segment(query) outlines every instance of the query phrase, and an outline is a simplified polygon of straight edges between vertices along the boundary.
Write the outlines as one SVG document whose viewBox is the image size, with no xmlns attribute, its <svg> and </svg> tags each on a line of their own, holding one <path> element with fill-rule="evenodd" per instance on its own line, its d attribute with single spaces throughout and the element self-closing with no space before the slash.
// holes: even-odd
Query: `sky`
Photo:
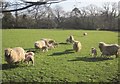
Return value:
<svg viewBox="0 0 120 84">
<path fill-rule="evenodd" d="M 56 4 L 54 4 L 54 6 L 57 5 L 59 5 L 63 7 L 63 9 L 67 10 L 65 11 L 70 11 L 71 10 L 75 7 L 79 8 L 87 6 L 91 4 L 97 5 L 98 7 L 102 7 L 103 3 L 108 2 L 112 2 L 110 3 L 115 2 L 117 2 L 117 4 L 120 0 L 66 0 L 68 1 L 64 1 L 60 3 Z"/>
<path fill-rule="evenodd" d="M 57 5 L 61 6 L 65 11 L 70 11 L 74 8 L 76 7 L 79 8 L 87 6 L 91 4 L 97 5 L 98 7 L 102 7 L 103 3 L 108 2 L 117 2 L 117 4 L 120 0 L 68 0 L 58 3 L 52 4 L 51 7 L 55 7 Z M 40 1 L 38 0 L 24 0 L 27 1 Z M 8 1 L 15 1 L 13 0 L 5 0 Z M 54 1 L 56 0 L 52 0 Z M 43 0 L 43 1 L 44 1 L 45 0 Z"/>
</svg>

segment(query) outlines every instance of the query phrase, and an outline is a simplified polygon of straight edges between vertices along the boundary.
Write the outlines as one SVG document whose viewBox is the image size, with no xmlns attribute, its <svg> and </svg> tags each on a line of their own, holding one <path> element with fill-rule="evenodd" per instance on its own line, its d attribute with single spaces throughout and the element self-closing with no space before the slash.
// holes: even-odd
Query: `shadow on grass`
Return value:
<svg viewBox="0 0 120 84">
<path fill-rule="evenodd" d="M 80 61 L 93 62 L 103 61 L 108 60 L 112 60 L 114 58 L 109 58 L 97 57 L 76 57 L 76 59 L 70 60 L 67 61 Z"/>
<path fill-rule="evenodd" d="M 25 48 L 27 49 L 23 49 L 27 52 L 32 52 L 36 53 L 40 52 L 40 49 L 30 48 Z"/>
<path fill-rule="evenodd" d="M 13 69 L 19 67 L 19 65 L 14 65 L 4 64 L 0 64 L 0 65 L 2 68 L 0 70 L 6 70 Z"/>
<path fill-rule="evenodd" d="M 62 42 L 61 42 L 58 44 L 65 45 L 70 45 L 70 43 Z"/>
<path fill-rule="evenodd" d="M 60 56 L 61 55 L 74 53 L 73 49 L 70 49 L 66 50 L 62 52 L 56 52 L 48 56 Z"/>
</svg>

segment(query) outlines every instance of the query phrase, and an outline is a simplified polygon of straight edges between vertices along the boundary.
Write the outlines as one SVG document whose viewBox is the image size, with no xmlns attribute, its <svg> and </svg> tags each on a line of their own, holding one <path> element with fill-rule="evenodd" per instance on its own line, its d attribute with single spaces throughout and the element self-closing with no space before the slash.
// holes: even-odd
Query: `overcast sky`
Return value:
<svg viewBox="0 0 120 84">
<path fill-rule="evenodd" d="M 84 7 L 88 5 L 93 4 L 98 6 L 102 6 L 104 4 L 102 3 L 109 2 L 117 2 L 117 4 L 120 0 L 67 0 L 59 3 L 53 4 L 52 3 L 51 7 L 55 7 L 57 5 L 61 6 L 64 10 L 69 11 L 71 11 L 74 7 L 81 8 L 79 7 Z M 40 1 L 38 0 L 25 0 L 28 1 Z M 14 0 L 5 0 L 8 1 L 16 1 Z M 43 0 L 43 1 L 44 1 L 45 0 Z"/>
</svg>

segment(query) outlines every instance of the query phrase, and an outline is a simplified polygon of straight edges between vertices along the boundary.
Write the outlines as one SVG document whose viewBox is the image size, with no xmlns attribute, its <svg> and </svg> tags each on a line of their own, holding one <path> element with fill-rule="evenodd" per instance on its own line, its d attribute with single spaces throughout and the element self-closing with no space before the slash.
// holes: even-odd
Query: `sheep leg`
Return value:
<svg viewBox="0 0 120 84">
<path fill-rule="evenodd" d="M 32 63 L 34 67 L 34 60 L 32 60 Z"/>
<path fill-rule="evenodd" d="M 116 58 L 120 57 L 118 56 L 120 55 L 116 54 Z"/>
</svg>

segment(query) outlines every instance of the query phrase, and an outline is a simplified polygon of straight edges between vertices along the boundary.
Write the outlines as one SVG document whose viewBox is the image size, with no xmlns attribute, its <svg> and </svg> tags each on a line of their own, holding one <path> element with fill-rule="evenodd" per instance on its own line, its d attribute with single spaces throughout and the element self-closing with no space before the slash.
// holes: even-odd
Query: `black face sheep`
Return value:
<svg viewBox="0 0 120 84">
<path fill-rule="evenodd" d="M 87 33 L 83 33 L 84 37 L 85 36 L 89 35 Z"/>
<path fill-rule="evenodd" d="M 74 41 L 75 41 L 73 36 L 71 34 L 66 40 L 67 43 L 74 43 Z"/>
<path fill-rule="evenodd" d="M 97 51 L 93 46 L 91 49 L 91 55 L 95 57 L 97 56 Z"/>
<path fill-rule="evenodd" d="M 34 53 L 32 52 L 28 52 L 25 54 L 25 58 L 24 63 L 25 61 L 28 65 L 31 60 L 32 63 L 34 67 Z"/>
<path fill-rule="evenodd" d="M 118 57 L 118 49 L 120 49 L 120 46 L 116 44 L 107 44 L 103 42 L 100 42 L 99 44 L 99 48 L 102 54 L 100 55 L 102 56 L 106 55 L 105 56 L 117 55 L 115 56 Z"/>
<path fill-rule="evenodd" d="M 79 41 L 75 41 L 73 44 L 73 50 L 76 50 L 74 51 L 79 52 L 81 50 L 82 46 L 80 42 Z"/>
<path fill-rule="evenodd" d="M 20 47 L 15 47 L 17 48 L 6 48 L 5 51 L 5 59 L 9 65 L 10 64 L 17 63 L 24 60 L 25 58 L 25 53 L 24 49 Z"/>
</svg>

